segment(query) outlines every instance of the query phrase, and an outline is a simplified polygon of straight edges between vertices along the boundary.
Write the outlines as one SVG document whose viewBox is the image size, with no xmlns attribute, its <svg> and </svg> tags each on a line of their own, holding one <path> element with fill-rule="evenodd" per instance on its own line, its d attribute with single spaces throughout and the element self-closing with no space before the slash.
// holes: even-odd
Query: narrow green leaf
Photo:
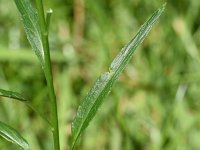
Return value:
<svg viewBox="0 0 200 150">
<path fill-rule="evenodd" d="M 29 144 L 27 142 L 16 130 L 12 128 L 0 121 L 0 136 L 1 136 L 8 141 L 13 143 L 17 145 L 25 150 L 29 150 L 30 148 L 29 149 Z"/>
<path fill-rule="evenodd" d="M 0 89 L 0 96 L 10 98 L 21 101 L 22 102 L 31 109 L 37 114 L 51 127 L 52 127 L 51 123 L 50 123 L 46 117 L 47 116 L 45 116 L 36 109 L 29 101 L 20 94 L 15 92 L 9 91 L 4 90 Z"/>
<path fill-rule="evenodd" d="M 16 5 L 21 15 L 24 26 L 25 31 L 27 35 L 27 37 L 32 47 L 32 48 L 38 57 L 41 64 L 44 69 L 44 53 L 43 46 L 42 42 L 40 29 L 39 26 L 39 19 L 38 15 L 36 11 L 33 7 L 30 1 L 31 0 L 15 0 Z"/>
<path fill-rule="evenodd" d="M 0 96 L 5 97 L 11 98 L 21 101 L 28 101 L 20 94 L 15 92 L 9 91 L 4 90 L 0 89 Z"/>
<path fill-rule="evenodd" d="M 143 41 L 152 28 L 152 27 L 158 19 L 164 10 L 166 4 L 165 3 L 162 7 L 155 12 L 153 14 L 141 27 L 134 38 L 124 47 L 122 49 L 115 59 L 113 61 L 110 66 L 109 70 L 110 71 L 103 74 L 98 78 L 89 92 L 84 99 L 82 104 L 78 107 L 78 110 L 76 115 L 72 123 L 72 138 L 70 148 L 71 150 L 74 149 L 75 144 L 80 135 L 88 125 L 95 115 L 98 109 L 102 103 L 104 98 L 108 95 L 115 82 L 118 78 L 120 74 L 124 69 L 127 64 L 130 60 L 135 50 Z"/>
</svg>

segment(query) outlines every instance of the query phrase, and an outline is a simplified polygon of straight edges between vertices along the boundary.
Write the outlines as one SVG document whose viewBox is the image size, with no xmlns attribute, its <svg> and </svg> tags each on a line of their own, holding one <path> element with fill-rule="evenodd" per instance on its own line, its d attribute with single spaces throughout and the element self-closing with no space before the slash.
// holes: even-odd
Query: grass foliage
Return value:
<svg viewBox="0 0 200 150">
<path fill-rule="evenodd" d="M 162 13 L 164 11 L 165 5 L 164 5 L 159 9 L 144 23 L 136 34 L 136 36 L 126 45 L 125 45 L 110 65 L 109 72 L 106 72 L 99 77 L 96 81 L 87 95 L 84 99 L 82 103 L 78 108 L 77 114 L 74 119 L 72 123 L 72 139 L 71 148 L 72 150 L 78 138 L 88 125 L 95 115 L 100 106 L 103 102 L 105 98 L 110 92 L 114 84 L 128 63 L 131 59 L 136 48 L 141 44 L 148 34 L 151 29 Z"/>
<path fill-rule="evenodd" d="M 6 139 L 8 141 L 17 145 L 23 149 L 25 150 L 29 150 L 30 149 L 27 141 L 22 137 L 21 136 L 18 132 L 14 131 L 16 130 L 12 128 L 0 121 L 0 135 Z"/>
<path fill-rule="evenodd" d="M 178 0 L 176 1 L 168 1 L 166 10 L 160 21 L 136 53 L 110 94 L 102 105 L 99 112 L 77 142 L 76 149 L 87 150 L 107 150 L 164 149 L 169 150 L 176 149 L 187 150 L 200 149 L 199 139 L 200 135 L 200 105 L 199 101 L 200 79 L 199 61 L 200 33 L 199 11 L 200 2 L 196 0 Z M 88 0 L 84 1 L 80 0 L 68 1 L 61 0 L 51 1 L 44 0 L 46 10 L 51 7 L 54 11 L 49 28 L 49 35 L 54 80 L 55 91 L 57 96 L 59 120 L 61 150 L 68 149 L 71 133 L 71 124 L 81 101 L 89 90 L 98 75 L 105 71 L 122 47 L 136 32 L 149 15 L 160 6 L 161 2 L 154 0 L 130 1 L 115 0 L 111 1 L 104 0 L 98 1 Z M 51 120 L 51 108 L 45 78 L 39 63 L 31 53 L 30 47 L 15 5 L 13 1 L 0 0 L 0 89 L 8 89 L 8 91 L 0 91 L 0 96 L 5 94 L 22 97 L 16 93 L 21 93 L 30 100 L 31 106 L 37 109 L 40 114 L 45 115 L 47 120 Z M 10 101 L 5 97 L 0 97 L 0 120 L 13 127 L 26 139 L 33 150 L 52 149 L 53 145 L 50 126 L 33 110 L 28 108 L 19 101 Z M 0 138 L 0 149 L 18 150 L 17 145 L 5 142 Z M 11 90 L 16 91 L 15 93 L 7 93 Z M 114 69 L 112 64 L 110 70 Z"/>
</svg>

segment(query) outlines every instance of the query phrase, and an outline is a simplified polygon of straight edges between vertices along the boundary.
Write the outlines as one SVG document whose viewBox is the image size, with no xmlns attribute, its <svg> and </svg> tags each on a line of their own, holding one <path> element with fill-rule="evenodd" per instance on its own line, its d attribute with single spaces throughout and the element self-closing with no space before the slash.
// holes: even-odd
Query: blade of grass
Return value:
<svg viewBox="0 0 200 150">
<path fill-rule="evenodd" d="M 33 7 L 30 1 L 31 0 L 15 0 L 15 3 L 21 15 L 24 26 L 25 31 L 28 39 L 36 55 L 37 55 L 42 66 L 44 69 L 44 53 L 40 29 L 39 24 L 39 19 L 38 15 L 36 11 Z"/>
<path fill-rule="evenodd" d="M 0 136 L 1 136 L 8 141 L 13 143 L 17 145 L 25 150 L 29 150 L 30 149 L 29 146 L 28 142 L 14 129 L 12 128 L 0 121 Z"/>
<path fill-rule="evenodd" d="M 45 116 L 36 109 L 30 102 L 30 101 L 25 98 L 20 94 L 16 92 L 4 90 L 0 89 L 0 96 L 14 99 L 24 103 L 25 104 L 37 114 L 51 127 L 52 127 L 52 125 L 46 117 L 47 116 Z"/>
<path fill-rule="evenodd" d="M 0 89 L 0 96 L 5 97 L 11 98 L 21 101 L 26 102 L 27 100 L 20 94 L 15 92 L 9 91 L 4 90 Z"/>
<path fill-rule="evenodd" d="M 81 134 L 83 132 L 95 115 L 98 109 L 102 103 L 105 97 L 108 95 L 112 88 L 114 84 L 125 67 L 132 57 L 133 53 L 140 43 L 141 44 L 152 28 L 152 27 L 158 19 L 164 10 L 166 4 L 165 4 L 155 12 L 153 14 L 141 27 L 134 38 L 124 47 L 123 47 L 121 51 L 113 61 L 110 66 L 109 71 L 101 75 L 96 81 L 91 89 L 87 95 L 84 99 L 82 103 L 78 108 L 77 114 L 76 115 L 72 123 L 72 128 L 71 126 L 72 134 L 72 138 L 70 148 L 71 150 L 74 149 L 75 144 L 77 140 Z"/>
<path fill-rule="evenodd" d="M 59 139 L 58 116 L 57 113 L 57 105 L 55 93 L 53 83 L 52 71 L 51 64 L 49 47 L 48 32 L 48 27 L 50 20 L 45 20 L 44 10 L 43 5 L 43 1 L 41 0 L 35 0 L 37 11 L 32 7 L 31 2 L 30 0 L 15 0 L 15 2 L 21 14 L 27 36 L 32 47 L 39 59 L 43 69 L 47 83 L 49 94 L 50 99 L 51 103 L 52 121 L 53 128 L 52 133 L 53 131 L 54 146 L 55 150 L 60 150 Z M 50 16 L 46 16 L 49 17 L 46 19 L 50 19 Z M 45 22 L 48 21 L 48 24 Z"/>
</svg>

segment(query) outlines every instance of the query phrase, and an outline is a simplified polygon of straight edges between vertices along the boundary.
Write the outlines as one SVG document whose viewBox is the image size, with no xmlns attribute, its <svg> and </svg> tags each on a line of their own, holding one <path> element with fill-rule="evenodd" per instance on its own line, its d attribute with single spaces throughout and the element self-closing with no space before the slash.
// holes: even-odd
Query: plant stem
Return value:
<svg viewBox="0 0 200 150">
<path fill-rule="evenodd" d="M 43 70 L 44 68 L 45 77 L 46 77 L 49 94 L 51 102 L 52 123 L 53 128 L 52 133 L 53 131 L 54 149 L 56 150 L 60 150 L 59 137 L 58 117 L 57 112 L 57 105 L 55 93 L 53 83 L 52 70 L 50 57 L 49 44 L 47 27 L 46 25 L 44 11 L 43 4 L 43 0 L 36 0 L 36 4 L 38 12 L 39 17 L 39 21 L 41 33 L 43 46 L 44 50 L 44 54 L 45 64 Z"/>
</svg>

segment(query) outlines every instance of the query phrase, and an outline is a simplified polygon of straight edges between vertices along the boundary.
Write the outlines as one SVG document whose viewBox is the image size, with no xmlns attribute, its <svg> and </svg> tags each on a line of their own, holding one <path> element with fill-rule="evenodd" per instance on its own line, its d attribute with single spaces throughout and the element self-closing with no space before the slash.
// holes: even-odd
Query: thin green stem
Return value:
<svg viewBox="0 0 200 150">
<path fill-rule="evenodd" d="M 43 5 L 43 1 L 41 0 L 36 0 L 36 4 L 38 12 L 39 18 L 40 29 L 41 31 L 42 41 L 44 49 L 44 53 L 45 65 L 44 69 L 45 75 L 47 81 L 48 91 L 49 89 L 49 94 L 51 102 L 52 123 L 53 128 L 52 132 L 53 132 L 54 145 L 54 149 L 56 150 L 60 150 L 59 137 L 58 117 L 57 112 L 57 105 L 55 93 L 53 83 L 52 70 L 50 57 L 49 44 L 47 27 L 46 25 L 44 11 Z"/>
</svg>

